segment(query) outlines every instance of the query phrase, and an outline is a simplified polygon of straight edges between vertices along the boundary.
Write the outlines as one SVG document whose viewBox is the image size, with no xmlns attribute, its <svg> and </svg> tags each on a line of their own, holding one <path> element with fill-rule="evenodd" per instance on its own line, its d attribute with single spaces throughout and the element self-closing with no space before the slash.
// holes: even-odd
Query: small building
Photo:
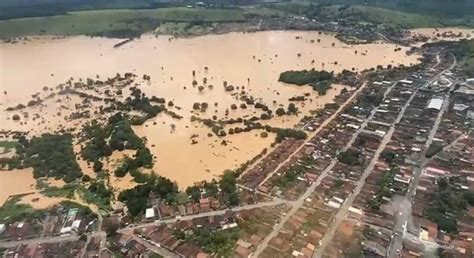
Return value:
<svg viewBox="0 0 474 258">
<path fill-rule="evenodd" d="M 209 211 L 211 210 L 210 206 L 210 202 L 209 198 L 201 198 L 199 201 L 199 203 L 201 211 Z"/>
<path fill-rule="evenodd" d="M 155 216 L 155 212 L 153 208 L 147 208 L 145 212 L 145 218 L 147 219 L 154 218 Z"/>
<path fill-rule="evenodd" d="M 443 104 L 443 99 L 437 98 L 432 98 L 429 103 L 427 107 L 427 109 L 432 109 L 441 110 L 441 108 Z"/>
<path fill-rule="evenodd" d="M 402 79 L 404 80 L 400 80 L 399 82 L 405 84 L 409 84 L 409 85 L 413 84 L 413 81 L 412 80 Z"/>
</svg>

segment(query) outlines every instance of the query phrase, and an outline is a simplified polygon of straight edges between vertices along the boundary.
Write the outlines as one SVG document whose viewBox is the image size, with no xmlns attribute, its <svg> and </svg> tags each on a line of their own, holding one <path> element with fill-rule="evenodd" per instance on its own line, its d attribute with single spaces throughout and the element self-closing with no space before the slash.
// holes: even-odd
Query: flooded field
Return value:
<svg viewBox="0 0 474 258">
<path fill-rule="evenodd" d="M 452 28 L 448 27 L 446 28 L 426 28 L 412 29 L 410 33 L 414 36 L 423 36 L 428 38 L 428 42 L 431 42 L 439 40 L 451 41 L 455 41 L 463 39 L 469 39 L 474 37 L 474 29 Z"/>
<path fill-rule="evenodd" d="M 154 170 L 159 174 L 176 180 L 181 189 L 195 182 L 212 178 L 222 173 L 226 169 L 234 168 L 255 156 L 275 140 L 272 134 L 265 138 L 260 137 L 260 132 L 255 130 L 251 132 L 225 136 L 226 144 L 222 144 L 223 138 L 208 137 L 209 130 L 200 123 L 191 121 L 191 115 L 203 118 L 236 118 L 257 115 L 253 109 L 238 108 L 232 111 L 231 105 L 241 103 L 236 94 L 225 90 L 223 84 L 233 85 L 237 92 L 243 90 L 256 99 L 274 109 L 288 106 L 290 97 L 308 94 L 307 101 L 296 103 L 300 111 L 299 115 L 277 117 L 265 122 L 277 127 L 293 127 L 302 117 L 332 101 L 345 86 L 336 85 L 323 96 L 318 96 L 311 88 L 288 85 L 278 82 L 279 73 L 287 70 L 320 69 L 339 72 L 344 69 L 358 71 L 382 65 L 417 64 L 419 56 L 404 54 L 409 49 L 402 47 L 402 51 L 395 51 L 399 46 L 387 44 L 346 45 L 332 36 L 317 32 L 270 31 L 254 33 L 233 33 L 222 35 L 212 35 L 186 39 L 176 39 L 164 36 L 145 35 L 118 48 L 113 48 L 120 40 L 103 38 L 73 37 L 59 39 L 39 38 L 15 44 L 0 44 L 0 77 L 1 129 L 10 130 L 30 131 L 36 134 L 53 130 L 59 126 L 76 127 L 81 125 L 82 120 L 64 121 L 63 116 L 79 101 L 72 98 L 49 103 L 40 107 L 28 108 L 29 118 L 22 118 L 21 122 L 13 121 L 12 116 L 21 112 L 5 112 L 6 108 L 30 101 L 32 95 L 37 93 L 46 94 L 47 88 L 53 88 L 71 78 L 111 78 L 117 73 L 133 72 L 140 77 L 144 74 L 152 76 L 149 82 L 141 81 L 139 87 L 145 93 L 162 97 L 175 104 L 168 109 L 184 117 L 180 121 L 162 113 L 142 125 L 134 127 L 136 133 L 147 138 L 147 145 L 156 157 Z M 111 179 L 111 185 L 124 190 L 135 183 L 126 178 L 122 181 Z M 193 111 L 194 102 L 206 102 L 209 106 L 206 112 Z M 38 114 L 41 118 L 33 122 L 31 114 Z M 203 87 L 192 87 L 194 82 Z M 83 169 L 88 164 L 80 164 Z"/>
<path fill-rule="evenodd" d="M 36 181 L 33 177 L 33 169 L 21 169 L 23 170 L 0 171 L 0 207 L 7 200 L 9 196 L 14 195 L 24 194 L 31 193 L 36 191 Z"/>
</svg>

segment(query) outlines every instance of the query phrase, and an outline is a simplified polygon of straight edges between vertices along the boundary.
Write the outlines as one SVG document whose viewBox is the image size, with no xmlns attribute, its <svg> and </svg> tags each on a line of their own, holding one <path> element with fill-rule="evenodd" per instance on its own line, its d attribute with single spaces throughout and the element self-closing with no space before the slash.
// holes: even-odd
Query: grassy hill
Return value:
<svg viewBox="0 0 474 258">
<path fill-rule="evenodd" d="M 238 9 L 234 10 L 226 9 L 204 9 L 177 7 L 167 8 L 136 10 L 127 9 L 119 10 L 103 10 L 72 12 L 65 15 L 15 19 L 0 21 L 0 38 L 45 34 L 50 35 L 100 35 L 122 37 L 137 36 L 144 32 L 154 30 L 160 23 L 169 21 L 178 22 L 218 22 L 241 21 L 245 20 L 244 16 L 242 11 Z"/>
</svg>

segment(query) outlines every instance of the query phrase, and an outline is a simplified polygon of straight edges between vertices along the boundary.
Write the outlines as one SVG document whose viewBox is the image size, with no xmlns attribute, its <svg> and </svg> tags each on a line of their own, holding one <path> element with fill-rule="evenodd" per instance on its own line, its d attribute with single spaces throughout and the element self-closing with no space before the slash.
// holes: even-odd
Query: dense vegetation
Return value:
<svg viewBox="0 0 474 258">
<path fill-rule="evenodd" d="M 394 163 L 394 162 L 397 158 L 397 154 L 395 152 L 388 150 L 383 150 L 380 155 L 380 158 L 390 164 Z"/>
<path fill-rule="evenodd" d="M 11 158 L 4 158 L 0 159 L 0 166 L 9 169 L 33 167 L 34 178 L 45 177 L 61 178 L 66 182 L 70 182 L 82 176 L 82 173 L 79 166 L 76 161 L 72 143 L 72 138 L 70 134 L 64 134 L 60 135 L 52 134 L 44 134 L 38 137 L 36 136 L 29 140 L 24 137 L 20 138 L 16 147 L 16 153 L 17 155 Z"/>
<path fill-rule="evenodd" d="M 394 178 L 399 169 L 396 167 L 391 167 L 390 170 L 383 172 L 383 175 L 379 178 L 377 182 L 377 186 L 378 188 L 374 198 L 370 198 L 367 202 L 367 204 L 371 211 L 375 212 L 379 210 L 380 206 L 382 205 L 384 201 L 383 198 L 391 198 L 393 194 L 394 193 L 392 189 L 394 189 L 395 182 Z"/>
<path fill-rule="evenodd" d="M 146 9 L 163 7 L 172 5 L 172 3 L 165 3 L 155 0 L 53 0 L 37 0 L 33 1 L 23 0 L 3 0 L 0 4 L 0 19 L 6 19 L 39 16 L 48 16 L 65 14 L 71 11 L 113 9 Z M 335 4 L 344 5 L 364 5 L 383 8 L 390 10 L 418 13 L 435 14 L 460 17 L 471 14 L 469 11 L 474 8 L 472 1 L 464 0 L 453 0 L 449 1 L 439 0 L 425 0 L 421 1 L 413 0 L 391 0 L 387 1 L 373 0 L 320 0 L 316 2 L 321 5 L 331 5 Z M 303 1 L 301 4 L 291 3 L 284 3 L 269 6 L 291 13 L 303 14 L 310 5 Z M 251 3 L 258 3 L 263 1 L 243 1 L 221 0 L 204 1 L 217 6 L 224 7 L 240 5 L 247 5 Z M 180 4 L 175 2 L 174 5 Z"/>
<path fill-rule="evenodd" d="M 141 125 L 147 120 L 154 117 L 158 114 L 166 110 L 165 105 L 155 105 L 151 103 L 154 102 L 161 103 L 164 99 L 153 96 L 152 98 L 148 98 L 144 93 L 142 93 L 140 89 L 136 87 L 131 87 L 131 96 L 127 97 L 124 103 L 120 102 L 116 103 L 118 109 L 124 111 L 138 111 L 144 114 L 143 116 L 138 116 L 131 119 L 132 124 L 137 125 Z"/>
<path fill-rule="evenodd" d="M 109 189 L 108 189 L 103 181 L 95 181 L 91 183 L 87 189 L 87 191 L 83 191 L 86 201 L 96 204 L 101 208 L 105 208 L 109 206 L 110 204 L 110 200 L 113 195 L 113 192 Z"/>
<path fill-rule="evenodd" d="M 167 178 L 162 177 L 158 176 L 154 176 L 149 178 L 148 182 L 138 185 L 131 189 L 126 190 L 120 193 L 118 197 L 118 200 L 126 204 L 129 212 L 132 216 L 137 216 L 143 212 L 147 207 L 149 199 L 152 195 L 162 199 L 167 203 L 171 203 L 175 202 L 178 191 L 177 185 L 173 182 Z"/>
<path fill-rule="evenodd" d="M 4 152 L 8 152 L 12 149 L 15 149 L 17 144 L 17 141 L 0 141 L 0 148 L 4 148 L 3 149 Z"/>
<path fill-rule="evenodd" d="M 12 222 L 17 221 L 21 219 L 26 219 L 31 220 L 43 218 L 45 214 L 43 210 L 34 210 L 31 206 L 27 204 L 19 203 L 21 196 L 17 196 L 12 198 L 11 198 L 4 203 L 0 208 L 0 222 L 4 223 L 7 222 Z"/>
<path fill-rule="evenodd" d="M 321 71 L 316 71 L 314 68 L 310 70 L 292 71 L 285 71 L 280 74 L 279 81 L 300 86 L 309 84 L 313 89 L 313 90 L 317 91 L 319 95 L 326 95 L 327 90 L 331 88 L 331 83 L 334 78 L 333 72 L 328 72 L 323 70 Z"/>
<path fill-rule="evenodd" d="M 51 214 L 51 210 L 35 209 L 30 205 L 28 204 L 19 203 L 21 196 L 16 196 L 7 200 L 0 208 L 0 223 L 9 223 L 17 221 L 28 221 L 41 220 L 45 218 L 48 214 Z M 96 214 L 93 213 L 89 207 L 81 205 L 77 203 L 69 201 L 63 201 L 56 205 L 67 209 L 72 208 L 79 208 L 78 215 L 84 218 L 88 219 L 92 219 L 96 218 Z"/>
<path fill-rule="evenodd" d="M 468 205 L 474 205 L 474 192 L 461 189 L 456 183 L 457 178 L 444 179 L 446 178 L 441 178 L 438 182 L 438 191 L 435 191 L 432 195 L 430 206 L 424 211 L 426 217 L 438 224 L 438 228 L 446 231 L 449 233 L 457 233 L 457 219 L 465 213 Z"/>
<path fill-rule="evenodd" d="M 371 22 L 389 28 L 408 28 L 431 27 L 462 26 L 474 26 L 472 21 L 473 13 L 469 11 L 474 7 L 474 2 L 462 0 L 454 1 L 432 0 L 417 1 L 415 0 L 394 0 L 386 1 L 372 0 L 368 1 L 362 0 L 323 0 L 316 3 L 285 3 L 266 5 L 266 7 L 288 13 L 295 14 L 313 19 L 328 21 L 333 21 L 339 18 L 347 20 Z"/>
<path fill-rule="evenodd" d="M 427 158 L 431 158 L 432 157 L 441 151 L 442 151 L 443 147 L 441 143 L 437 142 L 433 142 L 428 148 L 425 155 Z"/>
<path fill-rule="evenodd" d="M 305 172 L 307 167 L 312 165 L 313 163 L 314 165 L 314 159 L 313 161 L 312 157 L 309 157 L 305 159 L 300 161 L 300 163 L 292 167 L 281 176 L 276 178 L 273 183 L 279 187 L 284 188 L 288 187 L 292 185 L 297 181 L 298 177 L 303 176 Z"/>
<path fill-rule="evenodd" d="M 131 215 L 135 217 L 143 213 L 146 208 L 148 207 L 150 198 L 158 198 L 169 204 L 183 203 L 179 199 L 183 197 L 176 184 L 167 178 L 158 176 L 154 175 L 142 175 L 142 184 L 138 185 L 131 189 L 121 192 L 118 197 L 118 200 L 125 203 Z M 216 198 L 219 201 L 229 207 L 239 205 L 239 200 L 238 189 L 236 180 L 238 175 L 235 171 L 224 171 L 224 173 L 218 181 L 214 180 L 207 182 L 203 182 L 187 188 L 185 192 L 186 197 L 184 197 L 186 203 L 188 195 L 192 202 L 198 203 L 201 198 L 208 197 Z"/>
<path fill-rule="evenodd" d="M 323 71 L 318 71 L 313 68 L 313 69 L 309 70 L 293 71 L 286 71 L 281 73 L 279 77 L 279 81 L 300 86 L 312 83 L 316 83 L 326 81 L 333 79 L 333 73 L 322 70 Z"/>
<path fill-rule="evenodd" d="M 450 48 L 451 48 L 453 53 L 456 57 L 457 58 L 461 68 L 466 74 L 469 77 L 474 77 L 474 40 L 470 39 L 472 40 L 461 40 L 460 42 L 450 43 L 452 44 Z"/>
<path fill-rule="evenodd" d="M 114 150 L 118 150 L 121 151 L 125 149 L 138 149 L 144 147 L 143 140 L 136 135 L 131 127 L 131 123 L 120 113 L 118 113 L 110 118 L 108 124 L 101 127 L 97 121 L 93 121 L 84 127 L 85 139 L 89 139 L 86 143 L 84 148 L 81 151 L 81 155 L 84 159 L 92 162 L 111 155 Z"/>
<path fill-rule="evenodd" d="M 307 134 L 303 131 L 289 128 L 271 128 L 269 131 L 277 134 L 277 136 L 275 140 L 278 143 L 282 141 L 283 139 L 287 138 L 291 138 L 299 140 L 303 140 L 307 138 Z"/>
<path fill-rule="evenodd" d="M 361 165 L 361 163 L 360 158 L 361 154 L 359 151 L 351 149 L 349 149 L 338 154 L 337 159 L 344 164 L 352 166 Z"/>
<path fill-rule="evenodd" d="M 209 197 L 215 198 L 219 200 L 223 203 L 228 206 L 235 206 L 239 204 L 238 187 L 237 189 L 236 181 L 238 174 L 236 171 L 226 170 L 222 176 L 218 181 L 215 180 L 203 182 L 202 183 L 191 186 L 186 189 L 186 194 L 190 197 L 193 202 L 199 202 L 199 199 Z"/>
<path fill-rule="evenodd" d="M 100 159 L 111 155 L 114 150 L 120 151 L 127 149 L 136 150 L 134 159 L 126 159 L 124 163 L 120 166 L 119 166 L 115 172 L 116 175 L 122 177 L 128 172 L 136 169 L 140 167 L 150 167 L 153 162 L 153 157 L 150 151 L 144 144 L 144 140 L 137 136 L 131 127 L 130 121 L 120 113 L 117 113 L 109 118 L 108 122 L 105 126 L 101 126 L 95 121 L 92 122 L 84 127 L 84 136 L 86 140 L 85 146 L 81 151 L 81 156 L 86 160 L 94 163 L 94 168 L 98 167 L 101 168 Z"/>
<path fill-rule="evenodd" d="M 233 253 L 234 248 L 236 243 L 239 238 L 239 231 L 237 228 L 224 230 L 213 231 L 209 229 L 203 228 L 195 228 L 192 235 L 188 236 L 186 240 L 193 242 L 200 246 L 209 253 L 215 254 L 218 257 L 230 257 Z"/>
<path fill-rule="evenodd" d="M 448 1 L 442 0 L 425 0 L 421 1 L 415 0 L 390 0 L 386 1 L 372 0 L 322 0 L 321 3 L 328 3 L 335 4 L 333 3 L 356 5 L 365 5 L 383 8 L 390 10 L 402 11 L 416 13 L 422 13 L 443 15 L 447 16 L 450 15 L 458 17 L 471 14 L 470 10 L 474 9 L 474 4 L 472 1 L 460 0 L 452 0 Z"/>
<path fill-rule="evenodd" d="M 369 94 L 365 94 L 360 97 L 358 101 L 363 105 L 370 106 L 379 106 L 382 102 L 384 97 L 383 93 L 375 92 L 373 92 Z"/>
</svg>

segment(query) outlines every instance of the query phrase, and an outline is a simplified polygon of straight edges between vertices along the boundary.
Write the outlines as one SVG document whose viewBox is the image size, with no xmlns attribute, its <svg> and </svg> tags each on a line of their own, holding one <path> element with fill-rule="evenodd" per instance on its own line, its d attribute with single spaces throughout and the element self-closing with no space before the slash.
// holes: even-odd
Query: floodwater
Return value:
<svg viewBox="0 0 474 258">
<path fill-rule="evenodd" d="M 428 38 L 428 42 L 433 42 L 441 40 L 448 41 L 457 41 L 463 39 L 470 39 L 474 38 L 474 29 L 470 29 L 450 27 L 444 28 L 423 28 L 413 29 L 410 31 L 412 36 L 423 36 Z"/>
<path fill-rule="evenodd" d="M 339 72 L 345 69 L 359 71 L 382 65 L 417 64 L 419 56 L 404 54 L 409 49 L 402 47 L 402 51 L 395 51 L 399 46 L 380 43 L 361 45 L 346 45 L 333 36 L 318 32 L 270 31 L 254 33 L 232 33 L 221 35 L 212 35 L 183 39 L 176 39 L 164 36 L 145 35 L 118 48 L 112 47 L 121 40 L 114 39 L 81 37 L 72 37 L 57 39 L 43 37 L 15 44 L 0 44 L 0 77 L 1 129 L 23 130 L 39 133 L 54 129 L 60 125 L 78 126 L 64 121 L 57 113 L 61 106 L 72 106 L 76 101 L 69 100 L 29 110 L 30 113 L 40 113 L 42 118 L 35 121 L 29 120 L 27 124 L 12 121 L 13 112 L 2 111 L 7 107 L 27 102 L 34 93 L 42 92 L 43 87 L 53 88 L 71 78 L 96 78 L 96 74 L 102 79 L 112 77 L 117 73 L 133 72 L 141 77 L 144 73 L 151 76 L 151 82 L 140 81 L 140 88 L 149 95 L 156 95 L 173 101 L 175 106 L 170 109 L 184 117 L 181 121 L 162 114 L 140 126 L 134 128 L 138 135 L 148 137 L 147 145 L 156 157 L 155 172 L 175 180 L 181 188 L 191 185 L 195 182 L 216 177 L 226 169 L 234 168 L 255 156 L 274 141 L 274 134 L 262 139 L 258 130 L 219 138 L 206 136 L 211 131 L 200 123 L 189 121 L 192 115 L 210 119 L 214 114 L 220 119 L 226 119 L 226 110 L 230 110 L 227 118 L 248 117 L 261 114 L 251 108 L 231 110 L 229 105 L 242 103 L 236 95 L 225 91 L 223 85 L 224 81 L 242 90 L 264 103 L 274 110 L 281 106 L 287 108 L 288 98 L 309 93 L 308 101 L 296 104 L 301 112 L 298 116 L 286 116 L 272 119 L 269 124 L 280 127 L 293 127 L 303 116 L 333 100 L 344 86 L 336 85 L 324 96 L 318 96 L 310 88 L 288 85 L 278 82 L 279 73 L 286 70 L 321 69 Z M 210 106 L 206 112 L 192 111 L 193 102 L 207 102 Z M 191 85 L 194 79 L 203 87 L 202 91 Z M 227 141 L 226 145 L 221 144 L 223 139 Z M 191 137 L 196 143 L 191 145 Z M 127 188 L 121 184 L 118 188 Z"/>
<path fill-rule="evenodd" d="M 33 168 L 28 168 L 24 169 L 17 169 L 9 171 L 0 171 L 0 207 L 11 197 L 19 195 L 22 195 L 18 203 L 30 204 L 34 209 L 43 209 L 57 204 L 68 199 L 63 197 L 49 197 L 44 195 L 36 188 L 37 182 L 33 175 Z M 44 181 L 50 186 L 60 187 L 64 186 L 64 182 L 60 180 L 48 179 Z M 81 200 L 79 196 L 75 196 L 74 201 L 89 207 L 94 210 L 98 209 L 92 205 L 88 204 Z"/>
<path fill-rule="evenodd" d="M 26 194 L 31 193 L 36 191 L 35 186 L 36 188 L 36 181 L 33 177 L 33 171 L 32 167 L 27 169 L 20 169 L 9 171 L 0 171 L 0 207 L 10 196 L 15 195 Z"/>
<path fill-rule="evenodd" d="M 135 151 L 131 150 L 126 150 L 122 151 L 114 151 L 110 157 L 104 163 L 104 170 L 108 171 L 109 175 L 109 183 L 114 189 L 115 197 L 117 198 L 119 193 L 124 190 L 132 188 L 137 184 L 133 179 L 133 177 L 128 173 L 123 177 L 115 177 L 114 171 L 117 167 L 121 165 L 122 162 L 125 157 L 133 158 Z"/>
</svg>

